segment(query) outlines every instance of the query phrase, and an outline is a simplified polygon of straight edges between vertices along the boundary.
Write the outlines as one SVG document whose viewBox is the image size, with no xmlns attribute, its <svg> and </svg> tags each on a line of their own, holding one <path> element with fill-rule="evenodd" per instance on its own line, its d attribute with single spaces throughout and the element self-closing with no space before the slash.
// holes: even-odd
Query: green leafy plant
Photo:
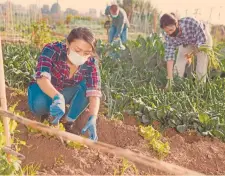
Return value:
<svg viewBox="0 0 225 176">
<path fill-rule="evenodd" d="M 66 141 L 68 147 L 72 148 L 73 149 L 78 149 L 78 150 L 82 149 L 86 147 L 84 144 L 78 142 L 72 141 Z"/>
<path fill-rule="evenodd" d="M 215 69 L 220 69 L 220 67 L 221 65 L 219 60 L 217 56 L 218 54 L 213 49 L 206 46 L 202 46 L 198 48 L 200 49 L 199 50 L 202 52 L 203 52 L 208 56 L 209 60 L 209 65 L 208 69 L 210 70 Z"/>
<path fill-rule="evenodd" d="M 122 161 L 122 166 L 121 166 L 117 169 L 114 170 L 114 175 L 125 175 L 126 173 L 126 171 L 131 170 L 129 171 L 134 172 L 135 175 L 138 175 L 138 171 L 135 165 L 127 160 L 128 159 L 123 158 Z"/>
<path fill-rule="evenodd" d="M 44 21 L 40 21 L 32 24 L 30 28 L 31 28 L 31 33 L 29 37 L 30 37 L 31 43 L 32 44 L 33 44 L 37 47 L 41 49 L 44 45 L 51 42 L 52 40 L 51 30 L 47 24 L 46 21 L 42 20 Z"/>
<path fill-rule="evenodd" d="M 67 140 L 66 143 L 68 147 L 75 149 L 80 149 L 78 150 L 85 148 L 86 146 L 81 143 L 73 141 L 71 141 Z M 36 129 L 34 129 L 31 127 L 27 126 L 29 132 L 32 133 L 39 133 L 44 136 L 47 136 L 54 137 L 54 135 L 47 134 L 40 131 Z M 62 131 L 65 131 L 65 129 L 62 123 L 58 123 L 60 124 L 56 127 L 54 126 L 51 127 L 53 128 L 57 128 Z M 49 122 L 50 121 L 44 120 L 43 124 L 48 125 L 46 126 L 51 126 Z"/>
<path fill-rule="evenodd" d="M 25 112 L 22 112 L 18 110 L 16 110 L 16 106 L 17 107 L 20 100 L 18 101 L 13 105 L 9 107 L 9 111 L 15 114 L 15 115 L 24 116 L 25 116 Z"/>
<path fill-rule="evenodd" d="M 55 158 L 55 161 L 54 166 L 59 166 L 65 163 L 64 158 L 64 156 L 62 155 L 58 156 L 60 157 Z"/>
<path fill-rule="evenodd" d="M 162 142 L 162 137 L 160 133 L 151 126 L 147 126 L 147 127 L 140 126 L 139 129 L 139 134 L 144 137 L 144 139 L 148 141 L 149 146 L 155 151 L 156 151 L 160 159 L 161 159 L 167 156 L 169 153 L 170 148 L 168 142 Z"/>
<path fill-rule="evenodd" d="M 6 140 L 4 134 L 4 128 L 2 123 L 0 120 L 0 164 L 0 175 L 17 175 L 17 173 L 21 172 L 21 162 L 16 156 L 8 154 L 4 152 L 3 148 L 6 144 Z M 17 125 L 15 122 L 16 121 L 11 121 L 10 124 L 10 132 L 13 134 L 15 130 Z M 19 143 L 17 140 L 17 143 L 14 143 L 15 141 L 14 137 L 12 135 L 12 146 L 18 150 L 19 149 L 17 145 L 22 143 Z"/>
<path fill-rule="evenodd" d="M 24 90 L 27 88 L 32 76 L 35 72 L 36 63 L 36 59 L 39 54 L 39 50 L 30 45 L 12 44 L 5 44 L 3 48 L 4 69 L 5 73 L 6 80 L 6 84 L 11 87 L 20 89 Z"/>
<path fill-rule="evenodd" d="M 29 164 L 27 165 L 22 168 L 21 175 L 26 175 L 33 176 L 38 175 L 38 170 L 40 169 L 40 165 L 38 164 Z"/>
<path fill-rule="evenodd" d="M 43 122 L 44 125 L 49 126 L 53 128 L 57 128 L 62 131 L 65 131 L 65 129 L 62 123 L 58 123 L 60 124 L 57 126 L 51 125 L 49 121 L 45 119 Z M 46 133 L 39 130 L 33 128 L 29 126 L 27 126 L 28 131 L 31 133 L 40 133 L 45 136 L 53 136 L 49 134 L 46 134 Z"/>
<path fill-rule="evenodd" d="M 123 119 L 124 112 L 129 112 L 129 114 L 134 115 L 141 119 L 143 118 L 148 119 L 150 124 L 154 121 L 159 121 L 161 129 L 174 127 L 178 132 L 184 132 L 188 130 L 195 130 L 202 134 L 207 134 L 224 139 L 225 130 L 224 127 L 225 122 L 224 119 L 225 111 L 224 107 L 225 97 L 225 93 L 224 89 L 225 83 L 224 79 L 220 77 L 221 71 L 224 71 L 225 61 L 224 55 L 225 51 L 225 44 L 223 43 L 213 47 L 213 51 L 209 51 L 212 57 L 218 57 L 221 70 L 218 71 L 218 75 L 213 78 L 209 77 L 208 82 L 204 84 L 189 78 L 180 79 L 174 76 L 174 85 L 172 91 L 165 91 L 161 88 L 166 86 L 166 69 L 163 61 L 164 53 L 164 42 L 159 35 L 155 34 L 145 38 L 140 36 L 135 40 L 126 42 L 126 50 L 121 50 L 115 46 L 107 44 L 100 40 L 97 43 L 97 52 L 100 57 L 99 62 L 99 66 L 101 74 L 102 84 L 102 91 L 105 97 L 105 105 L 108 110 L 107 117 Z M 36 57 L 40 51 L 27 45 L 4 45 L 4 60 L 6 76 L 6 83 L 10 86 L 17 87 L 23 89 L 27 87 L 35 68 L 36 61 Z M 206 113 L 209 119 L 207 123 L 200 120 L 201 115 Z M 215 66 L 218 65 L 216 59 L 215 62 L 210 64 Z"/>
<path fill-rule="evenodd" d="M 152 36 L 145 38 L 141 36 L 137 36 L 139 37 L 135 40 L 133 41 L 128 41 L 127 47 L 129 48 L 131 57 L 134 65 L 142 68 L 146 66 L 150 69 L 157 68 L 155 67 L 160 66 L 163 60 L 162 60 L 164 56 L 164 45 L 162 39 L 156 34 L 152 34 Z"/>
<path fill-rule="evenodd" d="M 197 81 L 194 81 L 190 78 L 181 79 L 177 77 L 174 78 L 174 85 L 172 91 L 165 91 L 160 88 L 164 87 L 166 82 L 166 72 L 165 68 L 162 64 L 162 59 L 164 55 L 164 51 L 163 42 L 157 34 L 151 36 L 146 39 L 140 36 L 137 40 L 127 42 L 128 54 L 123 56 L 119 50 L 112 52 L 119 52 L 119 59 L 115 60 L 107 55 L 108 47 L 101 42 L 98 43 L 98 51 L 101 58 L 102 58 L 100 67 L 103 85 L 103 92 L 106 98 L 105 104 L 108 109 L 108 117 L 116 117 L 123 118 L 123 112 L 129 112 L 129 114 L 138 116 L 140 119 L 145 118 L 149 119 L 150 124 L 155 120 L 161 124 L 160 128 L 166 128 L 171 127 L 182 133 L 188 130 L 188 129 L 193 130 L 193 129 L 202 134 L 212 134 L 212 135 L 220 138 L 224 138 L 221 133 L 225 134 L 224 127 L 224 104 L 225 96 L 223 88 L 225 83 L 224 79 L 217 76 L 212 79 L 209 76 L 209 80 L 205 85 Z M 222 52 L 225 45 L 221 44 L 209 51 L 212 55 L 210 56 L 214 66 L 218 65 L 218 56 L 221 70 L 223 69 L 225 64 L 224 59 L 221 54 L 217 55 L 217 54 Z M 200 112 L 206 113 L 211 120 L 207 125 L 199 121 L 199 116 Z"/>
</svg>

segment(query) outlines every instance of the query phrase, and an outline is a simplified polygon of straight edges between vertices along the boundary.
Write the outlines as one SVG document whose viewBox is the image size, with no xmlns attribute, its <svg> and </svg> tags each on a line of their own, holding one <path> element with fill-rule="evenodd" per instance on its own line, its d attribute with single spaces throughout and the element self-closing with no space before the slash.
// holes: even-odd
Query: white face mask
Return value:
<svg viewBox="0 0 225 176">
<path fill-rule="evenodd" d="M 113 12 L 110 12 L 112 17 L 113 18 L 117 18 L 119 14 L 119 8 L 114 16 L 112 13 Z"/>
<path fill-rule="evenodd" d="M 115 18 L 119 15 L 112 15 L 112 18 Z"/>
<path fill-rule="evenodd" d="M 72 64 L 78 66 L 83 65 L 87 60 L 87 56 L 81 56 L 77 53 L 71 50 L 70 49 L 70 54 L 68 54 L 68 57 Z"/>
</svg>

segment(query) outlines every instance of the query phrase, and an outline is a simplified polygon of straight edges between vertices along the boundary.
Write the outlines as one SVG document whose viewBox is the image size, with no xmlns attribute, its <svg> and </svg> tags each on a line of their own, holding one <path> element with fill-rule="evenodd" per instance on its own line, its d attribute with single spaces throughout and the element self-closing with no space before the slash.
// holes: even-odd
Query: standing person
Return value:
<svg viewBox="0 0 225 176">
<path fill-rule="evenodd" d="M 165 59 L 167 62 L 167 76 L 168 82 L 166 88 L 173 79 L 173 66 L 175 71 L 179 77 L 184 77 L 185 67 L 187 63 L 186 54 L 190 54 L 194 50 L 198 49 L 201 45 L 207 45 L 208 47 L 212 47 L 212 38 L 208 30 L 204 24 L 200 22 L 193 18 L 189 17 L 182 18 L 178 20 L 173 13 L 170 14 L 166 13 L 161 17 L 160 22 L 160 27 L 164 30 L 166 34 L 165 38 L 166 42 L 165 49 Z M 196 70 L 197 78 L 205 83 L 206 79 L 207 71 L 209 59 L 207 55 L 202 52 L 196 52 L 197 60 Z M 175 65 L 174 64 L 176 47 L 180 47 L 178 49 L 177 59 Z"/>
<path fill-rule="evenodd" d="M 128 37 L 128 32 L 129 22 L 127 16 L 127 15 L 124 9 L 120 8 L 117 4 L 113 4 L 113 5 L 107 7 L 105 11 L 105 15 L 106 15 L 110 18 L 111 16 L 112 20 L 112 23 L 109 32 L 108 37 L 109 43 L 111 43 L 115 40 L 119 40 L 120 39 L 122 43 L 125 43 L 127 41 Z"/>
<path fill-rule="evenodd" d="M 97 141 L 98 138 L 96 130 L 96 122 L 100 104 L 101 90 L 101 85 L 100 74 L 97 60 L 95 57 L 95 39 L 93 34 L 89 29 L 80 27 L 72 30 L 68 36 L 66 44 L 59 42 L 47 44 L 43 49 L 41 54 L 39 57 L 35 77 L 31 82 L 28 89 L 28 102 L 30 110 L 37 116 L 41 117 L 42 116 L 50 115 L 52 124 L 58 124 L 60 120 L 65 114 L 65 104 L 70 104 L 68 112 L 65 116 L 66 121 L 65 126 L 67 131 L 71 131 L 73 123 L 86 108 L 89 107 L 89 119 L 82 130 L 82 134 L 88 130 L 90 139 Z"/>
</svg>

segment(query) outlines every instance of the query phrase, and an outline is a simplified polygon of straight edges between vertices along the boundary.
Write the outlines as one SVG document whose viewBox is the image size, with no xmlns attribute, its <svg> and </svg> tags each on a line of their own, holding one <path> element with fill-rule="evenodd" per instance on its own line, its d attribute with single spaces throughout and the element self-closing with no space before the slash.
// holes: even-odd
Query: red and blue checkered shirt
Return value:
<svg viewBox="0 0 225 176">
<path fill-rule="evenodd" d="M 86 85 L 87 89 L 86 94 L 87 97 L 94 96 L 101 97 L 101 82 L 100 73 L 97 60 L 94 58 L 89 58 L 83 65 L 79 66 L 78 70 L 74 76 L 70 79 L 69 80 L 70 70 L 66 61 L 67 60 L 67 56 L 66 45 L 60 42 L 54 42 L 56 43 L 51 43 L 46 45 L 43 49 L 41 54 L 38 60 L 38 63 L 36 69 L 36 73 L 33 80 L 32 79 L 31 84 L 36 82 L 36 79 L 40 78 L 43 76 L 47 77 L 51 82 L 54 87 L 59 91 L 62 91 L 65 87 L 69 87 L 74 86 L 80 83 L 81 81 L 86 80 Z"/>
<path fill-rule="evenodd" d="M 176 48 L 177 47 L 181 45 L 193 45 L 198 47 L 205 44 L 206 42 L 205 25 L 202 23 L 193 18 L 189 17 L 185 17 L 187 18 L 181 18 L 178 22 L 178 24 L 182 31 L 181 36 L 173 37 L 171 37 L 167 35 L 165 37 L 166 42 L 165 51 L 165 59 L 166 61 L 171 60 L 175 60 L 175 56 Z"/>
</svg>

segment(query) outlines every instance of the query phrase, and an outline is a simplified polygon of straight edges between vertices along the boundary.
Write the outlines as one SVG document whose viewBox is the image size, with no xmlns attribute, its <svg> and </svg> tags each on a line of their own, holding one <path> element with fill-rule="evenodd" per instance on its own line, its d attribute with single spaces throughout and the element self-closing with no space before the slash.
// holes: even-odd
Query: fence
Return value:
<svg viewBox="0 0 225 176">
<path fill-rule="evenodd" d="M 25 41 L 24 36 L 27 36 L 30 32 L 28 28 L 32 23 L 42 20 L 40 19 L 45 19 L 49 25 L 49 26 L 55 33 L 59 33 L 63 35 L 68 34 L 70 30 L 76 26 L 88 27 L 95 33 L 96 37 L 105 40 L 107 39 L 107 32 L 104 28 L 104 23 L 107 19 L 105 17 L 95 18 L 80 18 L 82 19 L 75 18 L 71 20 L 69 24 L 66 24 L 66 17 L 63 13 L 57 14 L 59 15 L 54 14 L 50 14 L 46 15 L 41 13 L 41 9 L 37 5 L 33 5 L 28 8 L 26 8 L 20 5 L 16 5 L 11 3 L 11 1 L 7 1 L 6 3 L 0 5 L 0 33 L 3 42 L 6 41 L 14 42 L 19 41 Z M 154 31 L 153 14 L 144 15 L 137 12 L 134 12 L 132 17 L 131 26 L 129 34 L 132 39 L 136 38 L 140 34 L 144 35 L 148 35 Z M 78 15 L 74 17 L 79 17 Z"/>
<path fill-rule="evenodd" d="M 26 8 L 20 5 L 15 5 L 13 4 L 9 1 L 5 2 L 7 3 L 1 4 L 0 5 L 0 34 L 2 38 L 2 41 L 8 41 L 12 42 L 19 41 L 24 41 L 23 35 L 24 36 L 30 31 L 27 31 L 29 26 L 34 22 L 35 22 L 41 19 L 42 17 L 40 10 L 37 5 L 33 5 L 29 7 L 31 8 Z"/>
</svg>

